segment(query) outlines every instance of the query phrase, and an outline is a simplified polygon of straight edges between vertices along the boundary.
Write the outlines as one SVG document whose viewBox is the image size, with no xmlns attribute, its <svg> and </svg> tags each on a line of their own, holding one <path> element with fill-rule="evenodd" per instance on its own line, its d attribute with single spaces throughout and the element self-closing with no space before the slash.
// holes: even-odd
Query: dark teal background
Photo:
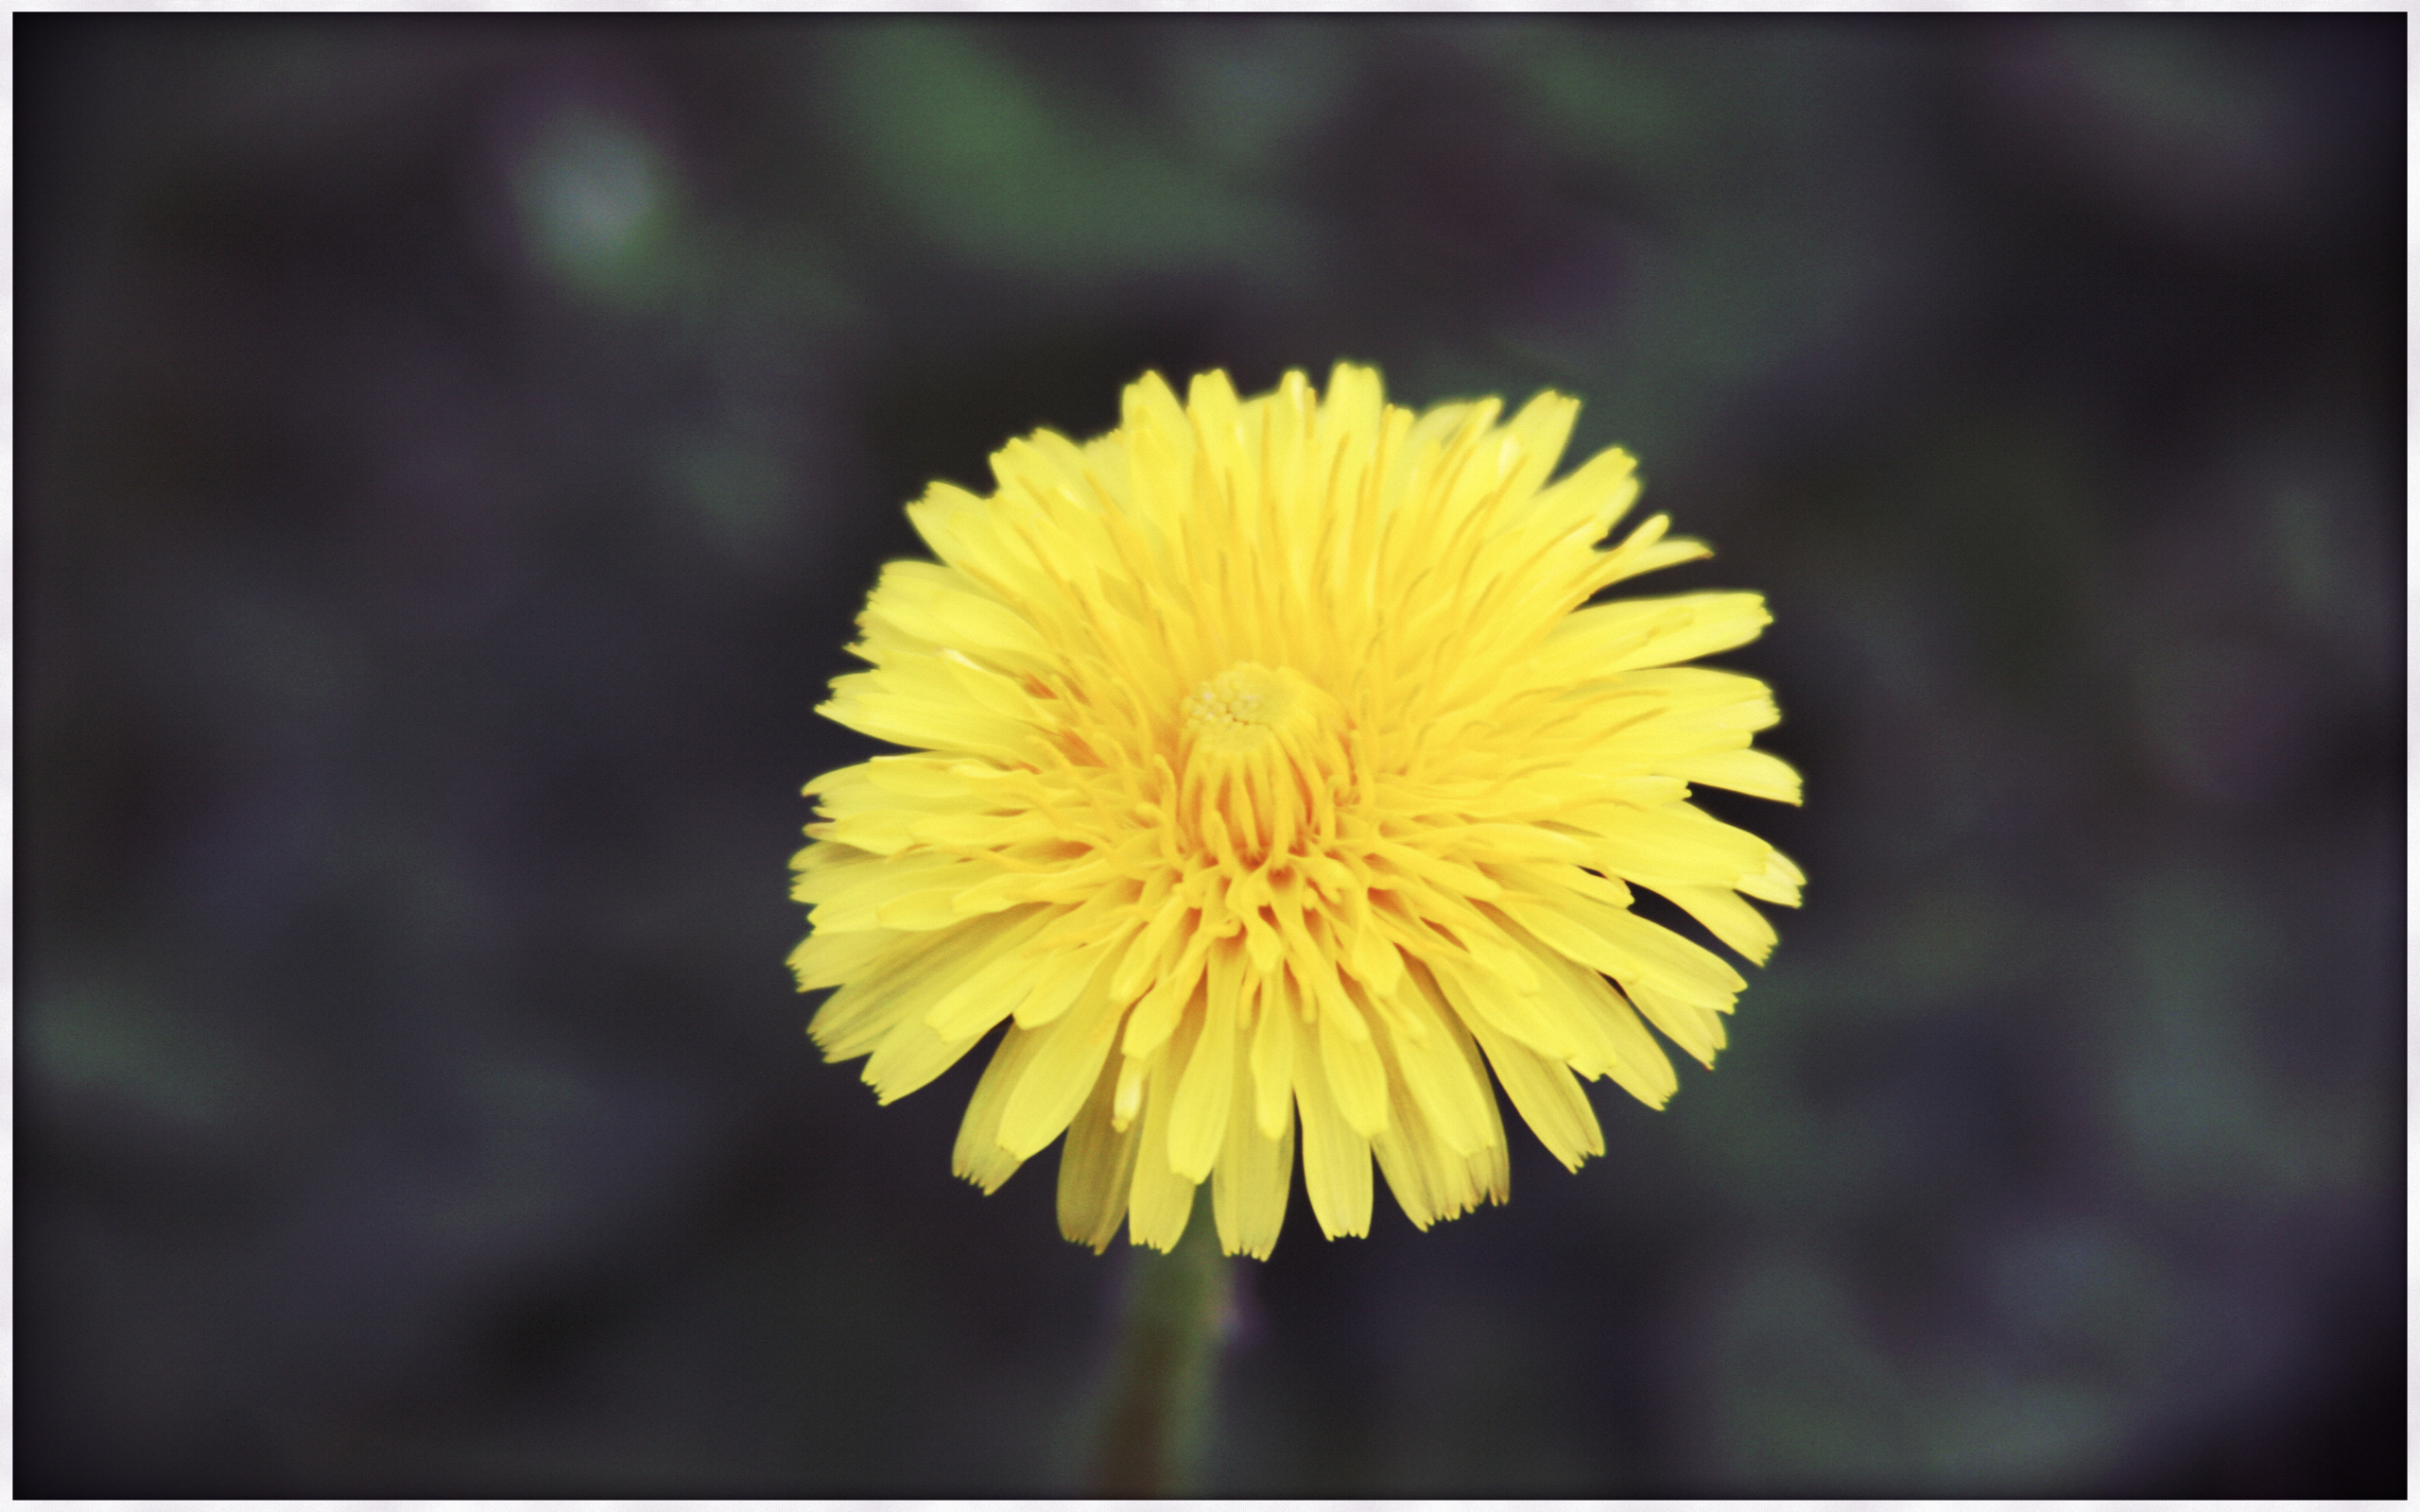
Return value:
<svg viewBox="0 0 2420 1512">
<path fill-rule="evenodd" d="M 1344 356 L 1376 363 L 1405 403 L 1557 386 L 1585 400 L 1577 446 L 1634 449 L 1656 508 L 1720 554 L 1641 587 L 1762 589 L 1778 623 L 1725 662 L 1773 681 L 1807 807 L 1710 799 L 1803 861 L 1812 886 L 1742 1002 L 1726 1057 L 1655 1114 L 1599 1086 L 1609 1155 L 1568 1176 L 1518 1132 L 1512 1203 L 1418 1235 L 1384 1196 L 1371 1239 L 1327 1244 L 1300 1199 L 1272 1263 L 1247 1267 L 1206 1489 L 1268 1494 L 2400 1496 L 2405 1413 L 2402 649 L 2404 23 L 2401 16 L 1398 19 L 171 18 L 17 18 L 17 1491 L 47 1496 L 1051 1494 L 1070 1488 L 1125 1267 L 1057 1237 L 1048 1157 L 988 1201 L 947 1173 L 971 1067 L 890 1108 L 811 1052 L 782 960 L 804 926 L 785 889 L 808 778 L 873 747 L 812 714 L 878 560 L 917 550 L 899 507 L 935 475 L 981 487 L 987 452 L 1036 424 L 1096 433 L 1137 372 L 1226 367 L 1247 391 Z"/>
</svg>

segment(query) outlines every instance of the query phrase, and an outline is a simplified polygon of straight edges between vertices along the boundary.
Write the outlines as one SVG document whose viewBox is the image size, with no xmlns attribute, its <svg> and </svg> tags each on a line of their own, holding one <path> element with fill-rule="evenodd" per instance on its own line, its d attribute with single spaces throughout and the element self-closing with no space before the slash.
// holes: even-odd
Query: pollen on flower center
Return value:
<svg viewBox="0 0 2420 1512">
<path fill-rule="evenodd" d="M 1270 669 L 1245 662 L 1202 683 L 1185 702 L 1185 724 L 1199 742 L 1232 749 L 1248 747 L 1268 741 L 1305 701 L 1299 696 L 1305 680 L 1288 669 Z"/>
</svg>

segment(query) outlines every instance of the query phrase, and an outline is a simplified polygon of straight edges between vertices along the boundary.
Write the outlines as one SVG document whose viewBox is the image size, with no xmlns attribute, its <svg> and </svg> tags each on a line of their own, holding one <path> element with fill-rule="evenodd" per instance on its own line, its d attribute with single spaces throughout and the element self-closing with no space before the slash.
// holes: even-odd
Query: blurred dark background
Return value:
<svg viewBox="0 0 2420 1512">
<path fill-rule="evenodd" d="M 1324 1243 L 1300 1197 L 1273 1262 L 1249 1269 L 1205 1486 L 1211 1492 L 2400 1496 L 2405 1469 L 2402 576 L 2405 20 L 2400 16 L 913 20 L 909 18 L 17 17 L 17 1491 L 29 1495 L 779 1495 L 1071 1489 L 1126 1268 L 1057 1237 L 1049 1156 L 989 1201 L 947 1173 L 972 1066 L 890 1109 L 811 1051 L 782 959 L 804 927 L 785 890 L 807 778 L 873 748 L 812 714 L 879 559 L 919 550 L 899 509 L 935 475 L 984 487 L 987 452 L 1036 424 L 1095 434 L 1137 372 L 1226 367 L 1248 391 L 1343 356 L 1376 362 L 1404 403 L 1559 387 L 1586 400 L 1576 449 L 1633 448 L 1655 507 L 1722 553 L 1645 588 L 1761 588 L 1779 623 L 1731 663 L 1776 683 L 1807 807 L 1712 801 L 1802 859 L 1813 886 L 1742 1003 L 1729 1054 L 1659 1115 L 1599 1085 L 1610 1155 L 1569 1177 L 1520 1132 L 1512 1203 L 1417 1235 L 1385 1196 L 1370 1240 Z"/>
</svg>

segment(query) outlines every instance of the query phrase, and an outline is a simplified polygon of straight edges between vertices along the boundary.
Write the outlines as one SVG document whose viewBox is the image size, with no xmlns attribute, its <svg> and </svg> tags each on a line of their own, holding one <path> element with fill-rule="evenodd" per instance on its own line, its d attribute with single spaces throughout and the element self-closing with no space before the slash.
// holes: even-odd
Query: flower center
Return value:
<svg viewBox="0 0 2420 1512">
<path fill-rule="evenodd" d="M 1322 690 L 1292 670 L 1242 662 L 1204 682 L 1185 700 L 1178 813 L 1197 853 L 1219 863 L 1255 867 L 1270 858 L 1325 843 L 1335 831 L 1334 783 L 1345 774 L 1345 755 L 1339 736 L 1341 712 Z"/>
<path fill-rule="evenodd" d="M 1185 724 L 1197 746 L 1233 751 L 1253 749 L 1273 738 L 1307 702 L 1303 696 L 1309 684 L 1290 669 L 1271 669 L 1245 662 L 1202 683 L 1185 702 Z"/>
</svg>

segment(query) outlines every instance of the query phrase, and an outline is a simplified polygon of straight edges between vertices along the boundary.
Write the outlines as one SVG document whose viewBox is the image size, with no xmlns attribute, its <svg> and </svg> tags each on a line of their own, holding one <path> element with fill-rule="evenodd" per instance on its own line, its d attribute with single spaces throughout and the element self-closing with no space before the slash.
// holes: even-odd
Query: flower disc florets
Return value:
<svg viewBox="0 0 2420 1512">
<path fill-rule="evenodd" d="M 1549 1149 L 1570 1166 L 1603 1147 L 1579 1076 L 1605 1076 L 1658 1107 L 1677 1082 L 1639 1015 L 1710 1065 L 1741 979 L 1712 952 L 1630 911 L 1632 885 L 1667 896 L 1731 948 L 1761 961 L 1774 935 L 1740 895 L 1794 904 L 1802 876 L 1778 851 L 1687 803 L 1692 782 L 1796 802 L 1797 777 L 1749 741 L 1777 715 L 1757 680 L 1674 663 L 1752 640 L 1768 619 L 1757 594 L 1720 592 L 1581 607 L 1612 582 L 1706 553 L 1653 518 L 1609 550 L 1597 545 L 1637 492 L 1629 456 L 1612 450 L 1549 485 L 1578 405 L 1545 393 L 1500 427 L 1495 400 L 1412 413 L 1384 404 L 1374 372 L 1340 365 L 1322 400 L 1294 372 L 1273 393 L 1241 403 L 1219 372 L 1198 377 L 1184 404 L 1153 374 L 1128 388 L 1120 428 L 1081 447 L 1046 430 L 997 453 L 990 499 L 938 483 L 909 515 L 942 561 L 890 563 L 860 619 L 868 672 L 838 678 L 824 713 L 916 753 L 877 758 L 810 783 L 824 816 L 796 862 L 813 932 L 791 959 L 804 988 L 838 987 L 810 1027 L 831 1059 L 871 1056 L 865 1075 L 886 1102 L 923 1086 L 1008 1020 L 960 1130 L 956 1168 L 989 1190 L 1064 1132 L 1059 1211 L 1068 1236 L 1099 1247 L 1127 1221 L 1137 1243 L 1172 1246 L 1205 1178 L 1225 1248 L 1266 1256 L 1282 1224 L 1298 1139 L 1313 1212 L 1328 1235 L 1368 1231 L 1372 1153 L 1417 1226 L 1507 1194 L 1506 1146 L 1488 1068 Z"/>
</svg>

